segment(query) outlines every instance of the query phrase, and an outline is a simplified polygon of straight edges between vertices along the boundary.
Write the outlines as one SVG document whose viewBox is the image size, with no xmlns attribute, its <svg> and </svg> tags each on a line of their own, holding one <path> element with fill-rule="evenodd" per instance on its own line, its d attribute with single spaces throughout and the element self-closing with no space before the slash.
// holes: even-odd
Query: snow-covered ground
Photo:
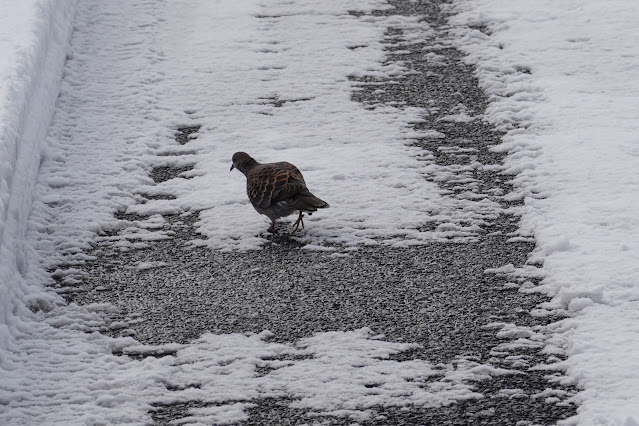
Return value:
<svg viewBox="0 0 639 426">
<path fill-rule="evenodd" d="M 30 0 L 0 4 L 0 330 L 0 420 L 6 423 L 145 423 L 150 404 L 197 397 L 221 405 L 194 412 L 190 421 L 237 421 L 252 398 L 293 393 L 303 407 L 322 413 L 367 415 L 351 410 L 374 405 L 437 405 L 474 396 L 464 382 L 504 372 L 461 359 L 455 367 L 388 360 L 388 355 L 411 349 L 411 344 L 391 344 L 365 330 L 321 334 L 289 346 L 270 343 L 262 336 L 204 336 L 191 345 L 162 348 L 138 347 L 132 338 L 111 339 L 94 332 L 102 325 L 103 306 L 64 306 L 60 297 L 44 286 L 53 282 L 47 269 L 61 262 L 81 262 L 96 232 L 131 226 L 112 217 L 115 210 L 152 215 L 118 244 L 124 250 L 167 235 L 153 231 L 162 214 L 202 210 L 198 226 L 212 250 L 260 249 L 267 222 L 253 211 L 245 197 L 243 176 L 228 172 L 232 152 L 243 149 L 262 161 L 291 161 L 303 170 L 310 190 L 333 205 L 330 214 L 319 212 L 307 221 L 307 237 L 314 247 L 328 242 L 349 246 L 371 243 L 414 244 L 444 237 L 472 238 L 474 227 L 500 212 L 496 202 L 468 203 L 463 210 L 422 175 L 421 150 L 407 146 L 406 139 L 429 136 L 410 129 L 424 110 L 386 107 L 368 109 L 351 101 L 351 75 L 401 77 L 406 68 L 383 66 L 382 40 L 386 26 L 402 27 L 416 41 L 431 31 L 427 23 L 403 17 L 355 17 L 347 11 L 389 8 L 383 1 L 314 1 L 261 3 L 255 0 L 208 2 Z M 637 223 L 639 152 L 639 77 L 639 6 L 633 0 L 587 1 L 455 0 L 450 31 L 458 47 L 466 52 L 492 102 L 486 118 L 508 132 L 498 149 L 509 152 L 504 172 L 515 174 L 516 196 L 525 197 L 524 229 L 539 242 L 533 260 L 544 261 L 541 289 L 555 298 L 535 314 L 566 309 L 573 317 L 554 324 L 551 343 L 567 351 L 567 379 L 583 388 L 576 424 L 636 424 L 639 420 L 639 313 L 639 228 Z M 155 185 L 148 175 L 152 166 L 193 166 L 188 180 L 175 179 Z M 317 362 L 337 373 L 324 381 L 342 391 L 343 401 L 317 388 Z M 143 352 L 177 350 L 176 356 L 138 360 L 112 355 L 112 351 Z M 173 140 L 176 127 L 201 126 L 198 137 L 182 147 Z M 262 363 L 280 363 L 276 372 L 257 379 L 250 373 Z M 381 393 L 371 400 L 365 386 L 372 377 L 379 379 Z M 187 386 L 193 376 L 208 378 L 205 386 L 198 390 Z M 421 232 L 428 221 L 449 222 L 447 227 Z M 436 371 L 447 379 L 421 386 Z M 249 401 L 224 405 L 236 393 Z M 168 395 L 166 384 L 186 389 Z M 76 11 L 73 41 L 67 45 Z M 365 368 L 352 369 L 355 357 Z M 314 358 L 295 361 L 297 356 L 311 354 Z"/>
<path fill-rule="evenodd" d="M 477 65 L 477 75 L 492 101 L 487 118 L 507 131 L 503 144 L 495 149 L 509 151 L 506 169 L 518 174 L 515 181 L 522 196 L 527 197 L 523 225 L 535 235 L 538 246 L 534 257 L 544 262 L 545 277 L 542 290 L 556 296 L 546 309 L 568 310 L 574 317 L 558 322 L 554 328 L 564 339 L 569 358 L 562 366 L 568 369 L 569 378 L 584 388 L 578 397 L 581 402 L 578 419 L 579 424 L 636 424 L 639 420 L 639 116 L 639 3 L 625 0 L 599 1 L 559 1 L 459 0 L 455 4 L 458 44 L 468 55 L 468 61 Z"/>
<path fill-rule="evenodd" d="M 157 229 L 163 214 L 201 210 L 199 228 L 213 249 L 259 249 L 264 242 L 265 221 L 247 203 L 243 176 L 229 172 L 231 154 L 244 149 L 264 161 L 289 160 L 301 167 L 312 190 L 333 204 L 333 215 L 315 215 L 307 221 L 309 248 L 328 241 L 349 246 L 374 243 L 373 236 L 390 244 L 409 244 L 447 237 L 472 238 L 479 222 L 498 214 L 499 204 L 486 201 L 466 211 L 421 176 L 420 150 L 405 143 L 416 135 L 410 123 L 420 120 L 420 109 L 381 107 L 372 110 L 352 101 L 352 75 L 401 76 L 406 68 L 382 65 L 384 30 L 391 24 L 411 31 L 416 42 L 431 29 L 416 18 L 382 17 L 359 18 L 347 12 L 389 8 L 384 2 L 336 1 L 276 2 L 262 7 L 257 1 L 193 2 L 121 1 L 78 1 L 70 46 L 60 39 L 59 61 L 67 60 L 62 81 L 47 100 L 52 103 L 59 91 L 56 112 L 43 145 L 44 131 L 30 154 L 22 156 L 33 164 L 31 176 L 15 169 L 32 186 L 5 192 L 12 202 L 18 193 L 34 204 L 14 209 L 23 233 L 8 236 L 2 243 L 8 253 L 25 252 L 24 259 L 3 258 L 3 337 L 1 345 L 0 420 L 8 424 L 49 423 L 147 423 L 152 403 L 173 403 L 196 398 L 217 405 L 193 412 L 187 421 L 220 423 L 242 420 L 252 399 L 295 395 L 301 408 L 332 416 L 370 417 L 369 407 L 438 406 L 481 396 L 472 390 L 471 382 L 510 372 L 462 358 L 448 365 L 392 360 L 388 356 L 414 348 L 414 343 L 392 344 L 367 330 L 326 332 L 288 346 L 265 342 L 266 336 L 206 335 L 191 345 L 141 349 L 132 338 L 112 339 L 97 333 L 109 312 L 108 306 L 68 306 L 45 285 L 53 283 L 52 275 L 70 287 L 79 278 L 72 269 L 50 271 L 58 265 L 81 263 L 98 230 L 123 230 L 127 238 L 112 242 L 123 250 L 140 247 L 150 240 L 168 236 Z M 148 175 L 154 166 L 194 166 L 188 180 L 174 179 L 156 185 Z M 182 147 L 174 140 L 177 127 L 200 126 L 198 137 Z M 163 353 L 177 351 L 176 355 L 138 360 L 111 353 Z M 135 224 L 113 218 L 114 211 L 151 215 Z M 452 222 L 445 229 L 425 232 L 417 228 L 426 221 Z M 70 21 L 46 13 L 69 34 Z M 257 367 L 278 366 L 274 373 L 258 376 Z M 200 392 L 189 385 L 196 379 L 204 381 Z M 61 69 L 46 74 L 58 83 Z M 52 114 L 42 115 L 45 131 Z"/>
<path fill-rule="evenodd" d="M 57 96 L 74 14 L 74 1 L 31 0 L 22 2 L 3 2 L 0 6 L 0 257 L 0 316 L 3 320 L 0 324 L 7 325 L 7 317 L 16 313 L 16 301 L 22 301 L 30 292 L 21 276 L 26 270 L 28 245 L 26 235 L 26 228 L 42 153 L 45 148 L 45 139 L 53 113 Z M 4 327 L 0 326 L 0 337 L 5 333 Z"/>
</svg>

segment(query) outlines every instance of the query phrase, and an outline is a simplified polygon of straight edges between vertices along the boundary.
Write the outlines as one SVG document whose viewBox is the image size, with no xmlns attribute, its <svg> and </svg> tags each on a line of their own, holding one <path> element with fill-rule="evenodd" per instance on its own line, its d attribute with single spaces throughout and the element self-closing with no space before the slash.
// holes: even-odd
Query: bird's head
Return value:
<svg viewBox="0 0 639 426">
<path fill-rule="evenodd" d="M 232 165 L 230 169 L 231 171 L 236 168 L 245 174 L 256 162 L 250 155 L 244 152 L 236 152 L 232 157 Z"/>
</svg>

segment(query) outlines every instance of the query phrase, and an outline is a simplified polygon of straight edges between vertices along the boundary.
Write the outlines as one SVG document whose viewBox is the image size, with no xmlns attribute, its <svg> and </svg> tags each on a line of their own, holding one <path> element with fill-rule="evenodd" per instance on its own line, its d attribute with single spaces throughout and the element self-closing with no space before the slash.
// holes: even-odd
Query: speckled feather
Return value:
<svg viewBox="0 0 639 426">
<path fill-rule="evenodd" d="M 274 231 L 275 220 L 299 211 L 299 216 L 295 224 L 297 230 L 300 224 L 303 228 L 302 212 L 306 212 L 310 214 L 320 208 L 328 208 L 329 204 L 315 196 L 307 189 L 305 181 L 299 169 L 291 163 L 283 162 L 260 164 L 249 155 L 243 152 L 238 152 L 233 155 L 233 165 L 231 169 L 236 168 L 247 176 L 247 194 L 251 203 L 258 213 L 263 214 L 270 218 L 272 223 L 268 231 Z"/>
<path fill-rule="evenodd" d="M 274 202 L 285 201 L 306 188 L 306 184 L 300 171 L 293 165 L 287 162 L 280 162 L 269 164 L 259 164 L 254 166 L 247 174 L 247 193 L 252 204 L 257 207 L 263 208 L 267 208 Z"/>
</svg>

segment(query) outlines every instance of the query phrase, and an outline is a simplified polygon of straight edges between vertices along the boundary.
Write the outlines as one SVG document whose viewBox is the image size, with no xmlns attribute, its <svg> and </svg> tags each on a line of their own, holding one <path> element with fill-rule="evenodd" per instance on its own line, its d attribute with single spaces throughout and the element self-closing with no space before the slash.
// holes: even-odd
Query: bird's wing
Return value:
<svg viewBox="0 0 639 426">
<path fill-rule="evenodd" d="M 264 164 L 257 167 L 250 171 L 247 177 L 247 190 L 250 201 L 255 207 L 268 208 L 273 202 L 282 201 L 290 198 L 307 187 L 300 171 L 292 164 L 285 162 L 280 163 Z"/>
</svg>

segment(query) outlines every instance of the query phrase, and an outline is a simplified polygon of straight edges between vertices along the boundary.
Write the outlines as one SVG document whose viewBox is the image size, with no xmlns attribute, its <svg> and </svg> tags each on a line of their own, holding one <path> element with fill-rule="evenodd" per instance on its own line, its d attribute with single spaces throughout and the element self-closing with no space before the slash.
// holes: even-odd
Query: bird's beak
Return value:
<svg viewBox="0 0 639 426">
<path fill-rule="evenodd" d="M 234 165 L 231 165 L 230 171 L 232 171 L 234 169 Z"/>
</svg>

